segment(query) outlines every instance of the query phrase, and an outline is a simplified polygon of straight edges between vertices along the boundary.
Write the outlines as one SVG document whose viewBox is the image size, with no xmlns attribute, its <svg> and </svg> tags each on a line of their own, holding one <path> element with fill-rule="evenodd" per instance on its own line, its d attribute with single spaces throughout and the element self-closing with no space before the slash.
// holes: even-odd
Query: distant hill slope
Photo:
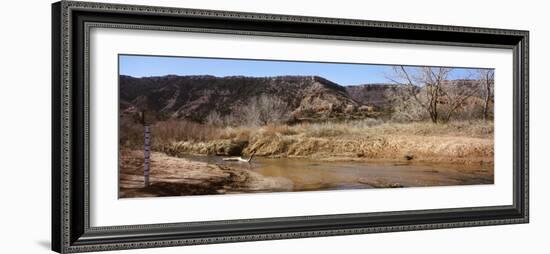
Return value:
<svg viewBox="0 0 550 254">
<path fill-rule="evenodd" d="M 237 116 L 246 116 L 245 111 L 261 98 L 269 102 L 264 104 L 275 105 L 271 102 L 284 103 L 284 108 L 275 113 L 287 116 L 284 121 L 313 121 L 329 119 L 337 120 L 342 119 L 359 119 L 367 117 L 376 117 L 389 114 L 392 100 L 392 94 L 400 94 L 400 89 L 409 89 L 402 85 L 392 84 L 367 84 L 351 86 L 342 86 L 321 77 L 313 76 L 246 77 L 242 76 L 221 77 L 209 76 L 181 76 L 171 75 L 156 77 L 148 77 L 138 78 L 121 75 L 119 79 L 119 87 L 120 109 L 123 114 L 130 114 L 144 110 L 158 119 L 185 119 L 202 123 L 206 122 L 214 113 L 221 119 L 236 119 L 241 122 Z M 443 87 L 454 86 L 459 87 L 464 91 L 475 91 L 478 81 L 473 80 L 444 81 Z M 482 99 L 479 94 L 475 94 L 467 100 L 472 104 L 479 104 Z M 423 88 L 417 88 L 420 93 Z M 274 112 L 271 108 L 268 112 Z"/>
<path fill-rule="evenodd" d="M 352 99 L 361 104 L 366 105 L 373 106 L 379 108 L 379 109 L 388 107 L 390 100 L 389 96 L 391 95 L 390 91 L 394 92 L 400 89 L 405 89 L 403 86 L 395 84 L 382 84 L 375 83 L 371 84 L 367 84 L 350 86 L 345 87 L 346 91 Z"/>
<path fill-rule="evenodd" d="M 389 107 L 392 98 L 389 98 L 393 95 L 400 94 L 400 92 L 405 92 L 406 86 L 397 84 L 377 83 L 367 84 L 348 86 L 344 87 L 351 98 L 360 104 L 372 106 L 382 109 Z M 453 80 L 451 81 L 442 81 L 442 86 L 450 91 L 451 86 L 458 87 L 465 91 L 474 91 L 478 85 L 479 81 L 475 80 Z M 479 98 L 480 94 L 473 94 L 472 98 Z M 416 88 L 417 93 L 423 91 L 423 88 Z"/>
<path fill-rule="evenodd" d="M 190 119 L 202 123 L 211 112 L 216 112 L 223 116 L 228 115 L 242 107 L 247 107 L 251 100 L 260 96 L 276 97 L 287 104 L 291 115 L 298 118 L 328 118 L 356 111 L 362 103 L 358 102 L 351 97 L 346 88 L 321 77 L 315 76 L 246 77 L 242 76 L 223 77 L 205 76 L 177 76 L 171 75 L 159 77 L 151 77 L 137 78 L 120 75 L 120 108 L 124 113 L 143 109 L 177 119 Z"/>
</svg>

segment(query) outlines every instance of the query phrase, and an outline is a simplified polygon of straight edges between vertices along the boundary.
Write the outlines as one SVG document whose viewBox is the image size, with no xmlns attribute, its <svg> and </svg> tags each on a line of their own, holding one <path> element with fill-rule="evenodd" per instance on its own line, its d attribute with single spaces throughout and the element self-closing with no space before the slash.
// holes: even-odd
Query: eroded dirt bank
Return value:
<svg viewBox="0 0 550 254">
<path fill-rule="evenodd" d="M 257 156 L 276 158 L 303 158 L 328 161 L 381 160 L 381 161 L 410 160 L 417 162 L 425 162 L 465 164 L 493 163 L 494 152 L 493 125 L 489 122 L 455 122 L 447 124 L 415 123 L 401 124 L 393 123 L 370 126 L 362 122 L 343 123 L 305 124 L 293 126 L 280 125 L 276 126 L 265 126 L 258 128 L 227 128 L 219 130 L 220 134 L 210 139 L 199 141 L 174 141 L 157 143 L 156 149 L 162 151 L 171 156 L 181 157 L 189 154 L 235 156 L 248 156 L 252 151 L 256 151 Z"/>
<path fill-rule="evenodd" d="M 253 138 L 248 142 L 243 142 L 235 139 L 219 140 L 204 142 L 174 142 L 162 148 L 169 155 L 178 157 L 190 154 L 213 155 L 243 155 L 247 156 L 254 150 L 257 156 L 275 158 L 306 158 L 327 161 L 346 161 L 369 160 L 375 161 L 380 160 L 386 161 L 411 160 L 422 162 L 441 162 L 465 164 L 493 163 L 493 140 L 485 138 L 465 137 L 427 136 L 398 135 L 320 137 L 309 137 L 286 135 L 261 135 Z"/>
</svg>

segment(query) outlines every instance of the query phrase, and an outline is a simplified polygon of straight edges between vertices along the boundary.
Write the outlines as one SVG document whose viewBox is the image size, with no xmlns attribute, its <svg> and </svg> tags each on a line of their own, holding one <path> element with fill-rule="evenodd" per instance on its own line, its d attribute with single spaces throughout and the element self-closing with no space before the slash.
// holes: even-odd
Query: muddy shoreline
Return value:
<svg viewBox="0 0 550 254">
<path fill-rule="evenodd" d="M 119 193 L 119 198 L 172 196 L 195 195 L 205 195 L 233 193 L 272 192 L 292 190 L 293 186 L 292 182 L 282 177 L 267 177 L 252 171 L 240 168 L 212 164 L 181 158 L 172 157 L 160 152 L 152 152 L 151 157 L 151 167 L 150 186 L 144 188 L 143 177 L 143 152 L 138 150 L 125 150 L 120 152 Z"/>
<path fill-rule="evenodd" d="M 362 158 L 351 160 L 325 158 L 324 160 L 314 158 L 302 159 L 278 159 L 259 156 L 253 163 L 225 163 L 220 156 L 195 156 L 175 157 L 159 152 L 153 152 L 151 158 L 151 186 L 144 188 L 143 183 L 143 152 L 139 150 L 122 150 L 120 156 L 119 198 L 174 196 L 226 194 L 236 193 L 281 192 L 344 189 L 389 188 L 429 186 L 442 186 L 484 184 L 493 184 L 493 163 L 475 165 L 448 163 L 426 163 L 403 160 L 385 160 L 379 161 Z"/>
</svg>

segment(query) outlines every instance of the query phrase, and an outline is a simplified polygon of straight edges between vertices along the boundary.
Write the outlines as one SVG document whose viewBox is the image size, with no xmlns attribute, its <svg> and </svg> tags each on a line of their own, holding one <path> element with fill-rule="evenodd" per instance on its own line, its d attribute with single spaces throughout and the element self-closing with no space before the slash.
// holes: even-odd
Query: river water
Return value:
<svg viewBox="0 0 550 254">
<path fill-rule="evenodd" d="M 438 163 L 390 162 L 339 161 L 335 162 L 318 161 L 306 159 L 282 158 L 273 159 L 261 158 L 255 158 L 252 163 L 223 161 L 220 156 L 187 156 L 188 159 L 249 169 L 265 176 L 283 177 L 292 181 L 294 185 L 293 191 L 352 189 L 400 187 L 429 186 L 441 186 L 487 184 L 493 184 L 493 166 L 480 164 L 472 165 L 462 165 Z"/>
</svg>

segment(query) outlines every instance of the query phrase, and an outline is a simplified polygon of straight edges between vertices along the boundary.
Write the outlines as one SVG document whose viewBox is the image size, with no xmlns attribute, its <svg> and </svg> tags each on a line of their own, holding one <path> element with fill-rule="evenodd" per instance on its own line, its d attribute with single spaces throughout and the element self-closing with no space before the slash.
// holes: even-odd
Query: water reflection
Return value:
<svg viewBox="0 0 550 254">
<path fill-rule="evenodd" d="M 399 187 L 467 185 L 476 184 L 493 184 L 493 170 L 492 165 L 458 165 L 438 163 L 384 162 L 358 162 L 354 161 L 332 162 L 319 161 L 304 159 L 292 159 L 284 158 L 274 159 L 258 158 L 251 163 L 233 162 L 223 161 L 221 156 L 188 156 L 189 159 L 249 169 L 266 176 L 283 177 L 291 180 L 294 184 L 294 191 L 344 189 Z"/>
</svg>

